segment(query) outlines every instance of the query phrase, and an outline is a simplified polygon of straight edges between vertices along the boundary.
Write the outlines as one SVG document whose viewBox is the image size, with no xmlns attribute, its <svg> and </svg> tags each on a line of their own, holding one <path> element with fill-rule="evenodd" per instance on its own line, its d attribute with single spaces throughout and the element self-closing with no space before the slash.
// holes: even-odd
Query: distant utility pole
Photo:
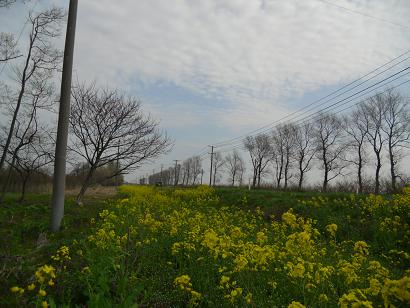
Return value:
<svg viewBox="0 0 410 308">
<path fill-rule="evenodd" d="M 178 160 L 174 160 L 175 162 L 175 173 L 174 186 L 177 186 L 178 183 L 177 178 L 177 166 Z"/>
<path fill-rule="evenodd" d="M 57 134 L 55 154 L 54 172 L 53 177 L 52 205 L 51 228 L 52 232 L 57 232 L 60 228 L 61 223 L 64 213 L 65 184 L 66 170 L 66 157 L 70 108 L 71 86 L 73 58 L 76 23 L 78 0 L 70 0 L 65 43 L 61 88 L 59 112 Z"/>
<path fill-rule="evenodd" d="M 161 185 L 163 185 L 163 164 L 161 164 L 160 179 L 161 177 Z"/>
<path fill-rule="evenodd" d="M 212 173 L 213 163 L 213 159 L 214 151 L 213 153 L 214 147 L 215 146 L 209 146 L 211 147 L 211 151 L 210 155 L 211 153 L 210 169 L 210 173 L 209 186 L 212 186 Z"/>
<path fill-rule="evenodd" d="M 203 177 L 204 171 L 205 170 L 201 169 L 201 186 L 203 183 Z"/>
</svg>

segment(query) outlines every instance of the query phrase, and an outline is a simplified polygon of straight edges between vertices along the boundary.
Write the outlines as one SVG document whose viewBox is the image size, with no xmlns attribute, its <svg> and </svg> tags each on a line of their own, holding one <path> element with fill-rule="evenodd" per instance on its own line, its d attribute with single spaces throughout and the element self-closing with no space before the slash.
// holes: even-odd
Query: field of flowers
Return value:
<svg viewBox="0 0 410 308">
<path fill-rule="evenodd" d="M 121 198 L 108 204 L 91 222 L 91 228 L 86 236 L 76 238 L 60 247 L 32 271 L 7 282 L 10 286 L 7 305 L 52 307 L 83 305 L 91 307 L 182 307 L 189 306 L 224 307 L 409 307 L 410 300 L 410 189 L 405 189 L 403 194 L 385 197 L 371 195 L 366 197 L 351 196 L 330 200 L 325 197 L 318 197 L 300 201 L 298 205 L 287 210 L 277 217 L 268 216 L 260 208 L 246 209 L 246 198 L 237 201 L 236 205 L 229 206 L 223 205 L 214 190 L 206 186 L 190 189 L 169 190 L 151 187 L 123 186 L 120 190 Z"/>
</svg>

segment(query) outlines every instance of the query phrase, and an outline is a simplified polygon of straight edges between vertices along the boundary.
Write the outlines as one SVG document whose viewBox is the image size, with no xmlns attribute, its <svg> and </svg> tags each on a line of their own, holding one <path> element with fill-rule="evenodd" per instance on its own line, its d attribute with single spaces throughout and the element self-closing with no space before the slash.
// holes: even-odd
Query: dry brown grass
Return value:
<svg viewBox="0 0 410 308">
<path fill-rule="evenodd" d="M 97 185 L 90 187 L 86 192 L 85 197 L 96 197 L 100 198 L 104 197 L 108 198 L 113 197 L 117 194 L 118 190 L 116 186 L 103 186 Z M 76 187 L 78 188 L 67 189 L 66 191 L 66 195 L 75 196 L 79 193 L 80 189 L 80 187 Z"/>
</svg>

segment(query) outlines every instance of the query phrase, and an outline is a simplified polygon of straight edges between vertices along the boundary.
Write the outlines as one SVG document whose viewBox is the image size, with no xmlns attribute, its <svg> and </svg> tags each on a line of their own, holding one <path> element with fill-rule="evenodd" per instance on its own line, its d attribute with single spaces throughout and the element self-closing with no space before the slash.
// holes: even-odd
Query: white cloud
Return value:
<svg viewBox="0 0 410 308">
<path fill-rule="evenodd" d="M 260 1 L 256 0 L 228 1 L 209 0 L 205 1 L 166 1 L 154 0 L 128 1 L 90 0 L 80 3 L 78 21 L 75 63 L 80 77 L 112 82 L 123 85 L 132 77 L 147 83 L 169 82 L 202 95 L 230 102 L 225 112 L 218 112 L 217 121 L 241 123 L 251 126 L 261 122 L 269 113 L 269 119 L 276 118 L 286 112 L 283 107 L 278 111 L 279 102 L 284 103 L 288 97 L 297 96 L 324 86 L 349 80 L 397 55 L 410 47 L 410 33 L 408 29 L 398 27 L 340 9 L 317 0 L 301 1 Z M 336 2 L 346 7 L 400 23 L 407 24 L 410 13 L 410 3 L 405 0 L 375 1 L 350 1 Z"/>
</svg>

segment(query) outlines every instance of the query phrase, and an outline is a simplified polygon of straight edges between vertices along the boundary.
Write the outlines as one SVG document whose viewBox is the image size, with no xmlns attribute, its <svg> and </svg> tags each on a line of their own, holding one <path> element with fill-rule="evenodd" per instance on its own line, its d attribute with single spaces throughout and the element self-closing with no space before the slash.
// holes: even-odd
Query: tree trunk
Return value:
<svg viewBox="0 0 410 308">
<path fill-rule="evenodd" d="M 395 167 L 394 156 L 392 147 L 390 138 L 389 140 L 389 156 L 390 164 L 391 182 L 391 186 L 392 192 L 393 194 L 396 190 L 396 180 Z"/>
<path fill-rule="evenodd" d="M 86 191 L 90 185 L 92 176 L 95 170 L 95 167 L 91 167 L 84 182 L 78 195 L 77 194 L 76 202 L 78 205 L 82 204 L 82 202 L 84 195 Z"/>
<path fill-rule="evenodd" d="M 358 193 L 362 193 L 363 192 L 363 188 L 362 171 L 362 166 L 361 162 L 359 162 L 358 171 Z"/>
<path fill-rule="evenodd" d="M 323 192 L 327 192 L 328 184 L 328 173 L 329 173 L 327 165 L 325 165 L 324 174 L 323 188 L 322 189 Z"/>
<path fill-rule="evenodd" d="M 184 172 L 182 182 L 183 187 L 185 184 L 186 174 L 185 170 Z"/>
<path fill-rule="evenodd" d="M 379 194 L 380 190 L 380 176 L 381 164 L 380 153 L 377 152 L 376 154 L 377 162 L 376 166 L 375 181 L 375 194 Z"/>
<path fill-rule="evenodd" d="M 190 185 L 189 184 L 189 166 L 188 164 L 188 168 L 186 182 L 186 186 Z"/>
<path fill-rule="evenodd" d="M 300 160 L 299 165 L 299 169 L 300 175 L 299 179 L 298 188 L 300 191 L 302 188 L 304 173 L 302 166 L 302 162 Z"/>
<path fill-rule="evenodd" d="M 7 139 L 3 151 L 2 156 L 0 160 L 0 170 L 2 170 L 3 169 L 8 150 L 14 130 L 14 128 L 19 111 L 25 91 L 27 71 L 30 62 L 32 49 L 33 47 L 33 42 L 31 39 L 29 47 L 29 51 L 26 59 L 25 64 L 22 75 L 21 82 L 21 86 L 17 100 L 17 102 L 16 107 L 14 111 L 12 121 L 9 130 Z M 30 73 L 29 75 L 28 79 L 30 77 Z"/>
<path fill-rule="evenodd" d="M 358 159 L 359 157 L 358 166 L 358 193 L 362 193 L 363 192 L 363 188 L 362 171 L 362 157 L 360 149 L 359 152 Z"/>
<path fill-rule="evenodd" d="M 29 180 L 30 174 L 29 174 L 23 179 L 21 195 L 19 201 L 20 203 L 24 201 L 26 192 L 26 188 L 28 180 Z"/>
<path fill-rule="evenodd" d="M 258 166 L 258 170 L 257 183 L 257 187 L 260 187 L 261 175 L 261 162 Z"/>
<path fill-rule="evenodd" d="M 253 180 L 252 187 L 254 188 L 256 186 L 257 174 L 257 167 L 254 168 Z"/>
<path fill-rule="evenodd" d="M 286 160 L 286 161 L 284 173 L 284 181 L 285 179 L 284 186 L 285 190 L 287 189 L 288 183 L 288 179 L 289 159 Z"/>
<path fill-rule="evenodd" d="M 322 155 L 324 171 L 324 177 L 322 190 L 323 192 L 327 192 L 328 182 L 328 173 L 329 173 L 327 161 L 327 150 L 323 141 L 322 139 Z"/>
<path fill-rule="evenodd" d="M 15 162 L 16 156 L 13 156 L 13 159 L 8 171 L 7 176 L 4 183 L 3 182 L 2 192 L 0 196 L 0 205 L 3 202 L 5 195 L 6 192 L 10 181 L 12 170 Z"/>
</svg>

